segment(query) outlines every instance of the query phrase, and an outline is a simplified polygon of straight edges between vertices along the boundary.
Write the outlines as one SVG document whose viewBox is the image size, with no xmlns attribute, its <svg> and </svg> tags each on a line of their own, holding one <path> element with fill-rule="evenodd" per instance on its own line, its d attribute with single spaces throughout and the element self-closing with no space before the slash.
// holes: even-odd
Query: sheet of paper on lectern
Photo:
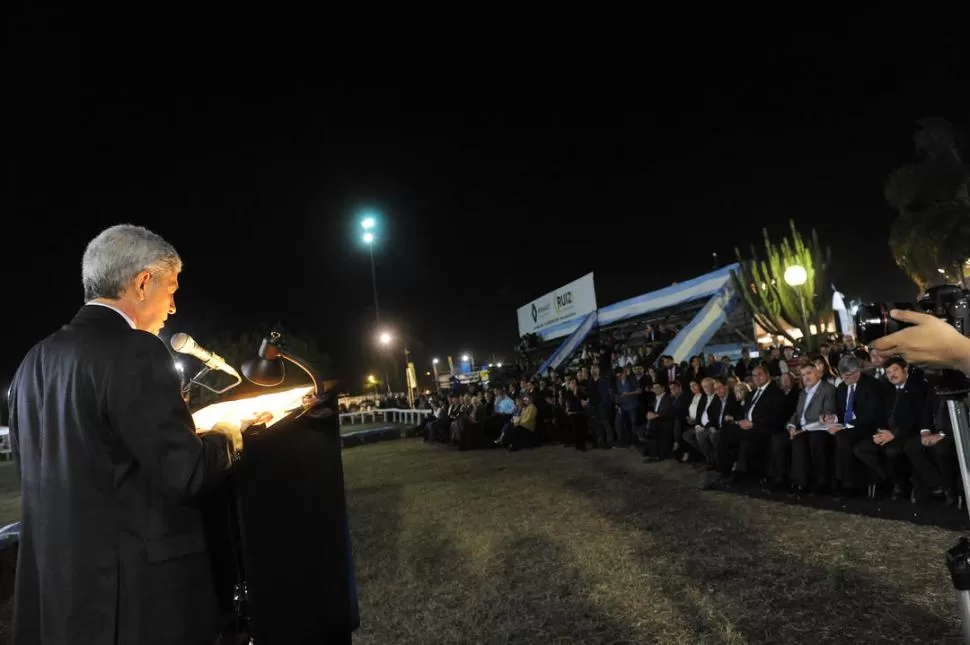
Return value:
<svg viewBox="0 0 970 645">
<path fill-rule="evenodd" d="M 302 386 L 286 390 L 237 400 L 221 402 L 209 405 L 195 412 L 193 416 L 197 430 L 209 430 L 217 423 L 222 422 L 237 424 L 244 420 L 256 418 L 259 414 L 268 413 L 272 415 L 272 419 L 266 423 L 267 428 L 272 425 L 292 411 L 301 407 L 304 396 L 312 392 L 312 386 Z"/>
</svg>

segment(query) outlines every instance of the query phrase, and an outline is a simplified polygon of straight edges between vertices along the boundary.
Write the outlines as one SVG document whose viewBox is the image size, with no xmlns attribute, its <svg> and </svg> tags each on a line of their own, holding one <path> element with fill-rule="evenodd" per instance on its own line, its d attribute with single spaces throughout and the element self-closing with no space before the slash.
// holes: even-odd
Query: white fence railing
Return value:
<svg viewBox="0 0 970 645">
<path fill-rule="evenodd" d="M 352 425 L 358 423 L 376 423 L 379 419 L 386 423 L 396 423 L 414 425 L 419 425 L 425 417 L 433 412 L 428 409 L 403 409 L 391 408 L 389 409 L 380 409 L 343 413 L 339 415 L 340 425 Z"/>
</svg>

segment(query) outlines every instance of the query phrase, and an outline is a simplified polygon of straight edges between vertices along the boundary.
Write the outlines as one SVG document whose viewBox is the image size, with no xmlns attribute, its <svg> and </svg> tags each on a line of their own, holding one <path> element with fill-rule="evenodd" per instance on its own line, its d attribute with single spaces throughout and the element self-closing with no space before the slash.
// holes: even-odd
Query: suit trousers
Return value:
<svg viewBox="0 0 970 645">
<path fill-rule="evenodd" d="M 722 476 L 727 476 L 731 474 L 733 465 L 737 464 L 735 471 L 761 477 L 765 476 L 766 466 L 765 454 L 770 445 L 772 433 L 763 431 L 756 428 L 745 430 L 736 424 L 732 423 L 726 425 L 722 428 L 718 442 L 717 463 Z"/>
<path fill-rule="evenodd" d="M 909 439 L 904 446 L 904 451 L 917 475 L 921 484 L 931 491 L 941 488 L 956 490 L 960 490 L 960 475 L 955 443 L 952 437 L 948 435 L 931 447 L 923 446 L 919 435 Z"/>
<path fill-rule="evenodd" d="M 713 428 L 699 427 L 684 430 L 683 435 L 684 441 L 699 451 L 705 458 L 708 463 L 714 463 L 716 456 L 716 449 L 715 445 L 717 430 Z"/>
<path fill-rule="evenodd" d="M 856 458 L 854 451 L 855 446 L 861 441 L 867 440 L 871 442 L 871 430 L 863 428 L 846 428 L 834 434 L 835 446 L 835 478 L 840 482 L 842 489 L 852 489 L 859 485 L 858 479 L 859 463 Z"/>
<path fill-rule="evenodd" d="M 793 484 L 806 488 L 812 485 L 824 486 L 828 483 L 830 474 L 829 469 L 834 440 L 828 432 L 822 431 L 801 432 L 792 439 L 791 478 Z"/>
<path fill-rule="evenodd" d="M 905 439 L 896 439 L 881 446 L 870 440 L 861 440 L 854 446 L 854 453 L 863 463 L 881 479 L 889 479 L 896 486 L 905 486 L 905 469 L 906 463 L 904 445 L 905 447 Z"/>
</svg>

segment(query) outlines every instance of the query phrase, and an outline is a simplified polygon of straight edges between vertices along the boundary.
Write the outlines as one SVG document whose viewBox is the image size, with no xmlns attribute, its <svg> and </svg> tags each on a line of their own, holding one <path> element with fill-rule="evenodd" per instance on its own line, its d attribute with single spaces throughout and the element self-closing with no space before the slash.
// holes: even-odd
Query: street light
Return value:
<svg viewBox="0 0 970 645">
<path fill-rule="evenodd" d="M 804 267 L 797 265 L 793 265 L 788 267 L 787 267 L 784 273 L 784 279 L 786 283 L 793 287 L 803 286 L 807 280 L 807 272 Z"/>
<path fill-rule="evenodd" d="M 797 264 L 787 267 L 784 273 L 784 279 L 786 283 L 798 291 L 800 308 L 801 312 L 803 338 L 806 342 L 806 347 L 808 347 L 808 341 L 807 337 L 810 331 L 806 315 L 804 299 L 804 291 L 803 287 L 807 281 L 807 272 L 804 267 Z"/>
<path fill-rule="evenodd" d="M 386 361 L 387 361 L 386 351 L 392 341 L 392 337 L 390 333 L 386 331 L 380 333 L 378 340 L 379 344 L 385 350 L 384 359 L 384 378 L 388 394 L 391 394 L 390 384 L 388 376 Z"/>
<path fill-rule="evenodd" d="M 438 388 L 438 367 L 439 359 L 433 357 L 432 362 L 434 374 L 435 386 L 436 392 Z"/>
<path fill-rule="evenodd" d="M 364 215 L 360 223 L 363 232 L 361 239 L 368 248 L 370 256 L 372 275 L 372 283 L 374 302 L 376 326 L 380 326 L 378 295 L 376 279 L 376 267 L 374 255 L 374 244 L 376 241 L 376 235 L 375 231 L 377 226 L 376 217 L 372 215 Z"/>
<path fill-rule="evenodd" d="M 374 375 L 368 375 L 367 378 L 368 383 L 374 387 L 374 391 L 375 401 L 379 398 L 378 395 L 378 388 L 377 390 L 378 381 Z"/>
</svg>

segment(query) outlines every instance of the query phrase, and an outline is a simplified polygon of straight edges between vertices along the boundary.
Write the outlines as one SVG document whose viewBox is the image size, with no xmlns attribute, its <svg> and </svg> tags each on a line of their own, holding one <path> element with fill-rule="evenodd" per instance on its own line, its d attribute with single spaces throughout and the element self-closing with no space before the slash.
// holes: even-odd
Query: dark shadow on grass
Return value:
<svg viewBox="0 0 970 645">
<path fill-rule="evenodd" d="M 543 645 L 559 643 L 608 643 L 612 645 L 633 645 L 644 641 L 634 639 L 630 628 L 619 623 L 589 600 L 590 583 L 585 580 L 579 568 L 559 546 L 542 536 L 513 534 L 500 545 L 484 571 L 473 555 L 467 554 L 447 532 L 448 527 L 429 525 L 423 526 L 408 550 L 409 586 L 431 592 L 416 599 L 416 610 L 406 616 L 393 616 L 400 626 L 395 636 L 388 633 L 384 642 L 501 645 Z"/>
<path fill-rule="evenodd" d="M 807 564 L 806 559 L 781 552 L 717 502 L 716 495 L 667 480 L 658 468 L 679 468 L 673 464 L 646 466 L 632 472 L 595 459 L 586 466 L 598 474 L 573 478 L 565 486 L 589 498 L 608 521 L 628 525 L 650 536 L 650 544 L 638 545 L 634 551 L 642 569 L 650 574 L 697 635 L 699 643 L 729 643 L 727 632 L 741 634 L 744 643 L 959 643 L 959 620 L 954 607 L 941 607 L 937 615 L 901 599 L 899 585 L 893 585 L 891 565 L 884 579 L 862 574 L 850 566 L 821 567 Z M 604 489 L 603 480 L 620 482 Z M 905 554 L 893 553 L 887 559 L 905 558 Z M 685 594 L 684 589 L 695 589 L 695 594 Z M 713 614 L 718 626 L 706 617 Z"/>
<path fill-rule="evenodd" d="M 828 495 L 793 494 L 786 492 L 766 492 L 756 483 L 747 483 L 742 485 L 716 486 L 718 491 L 819 509 L 839 512 L 875 518 L 909 522 L 917 525 L 930 526 L 956 531 L 970 531 L 970 517 L 965 509 L 944 506 L 940 501 L 928 500 L 920 500 L 915 504 L 908 499 L 894 501 L 886 498 L 883 491 L 876 500 L 861 498 L 841 499 Z"/>
<path fill-rule="evenodd" d="M 401 505 L 402 487 L 398 485 L 355 489 L 348 487 L 348 515 L 362 626 L 368 619 L 368 608 L 364 602 L 368 589 L 379 584 L 388 571 L 397 571 L 400 566 L 400 552 L 398 548 L 388 548 L 389 544 L 397 546 L 397 537 L 401 532 L 403 519 L 399 510 Z M 376 555 L 381 559 L 373 559 Z"/>
</svg>

